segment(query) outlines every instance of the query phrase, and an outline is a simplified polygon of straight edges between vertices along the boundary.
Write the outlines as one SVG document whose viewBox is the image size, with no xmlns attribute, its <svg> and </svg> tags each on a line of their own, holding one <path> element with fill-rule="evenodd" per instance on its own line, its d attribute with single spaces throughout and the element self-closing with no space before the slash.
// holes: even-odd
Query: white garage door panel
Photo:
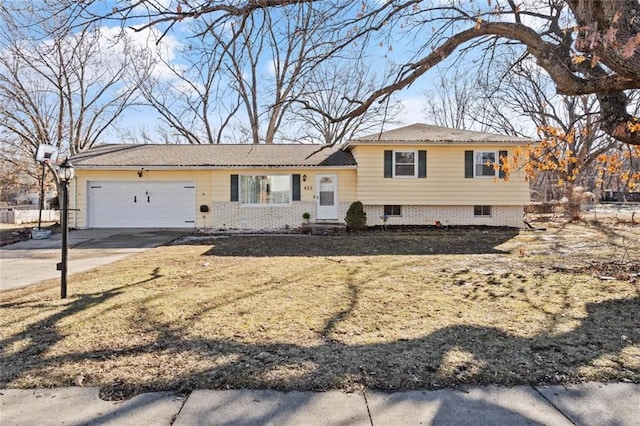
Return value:
<svg viewBox="0 0 640 426">
<path fill-rule="evenodd" d="M 128 228 L 163 227 L 185 227 L 190 228 L 195 226 L 195 186 L 193 182 L 186 181 L 180 182 L 136 182 L 90 181 L 88 185 L 87 192 L 88 196 L 87 209 L 88 227 L 93 228 L 119 227 Z"/>
</svg>

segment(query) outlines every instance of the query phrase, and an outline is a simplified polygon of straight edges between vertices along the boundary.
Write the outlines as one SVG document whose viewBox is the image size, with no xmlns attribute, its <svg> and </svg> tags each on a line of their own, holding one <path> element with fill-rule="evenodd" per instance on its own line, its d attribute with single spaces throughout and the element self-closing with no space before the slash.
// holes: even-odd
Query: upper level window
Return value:
<svg viewBox="0 0 640 426">
<path fill-rule="evenodd" d="M 415 151 L 394 151 L 394 161 L 393 168 L 395 177 L 405 176 L 410 177 L 417 177 L 417 156 Z"/>
<path fill-rule="evenodd" d="M 248 176 L 244 175 L 240 177 L 240 203 L 245 204 L 286 204 L 290 203 L 291 197 L 291 175 L 266 175 Z"/>
<path fill-rule="evenodd" d="M 497 173 L 498 169 L 495 165 L 496 165 L 497 156 L 495 151 L 475 151 L 474 156 L 474 176 L 477 177 L 487 176 L 488 177 L 495 177 Z"/>
</svg>

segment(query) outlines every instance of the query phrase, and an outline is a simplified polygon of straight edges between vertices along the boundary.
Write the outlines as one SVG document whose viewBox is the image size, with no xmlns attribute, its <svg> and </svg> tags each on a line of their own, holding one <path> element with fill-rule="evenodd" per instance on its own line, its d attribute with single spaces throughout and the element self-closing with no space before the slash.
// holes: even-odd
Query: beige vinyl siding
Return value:
<svg viewBox="0 0 640 426">
<path fill-rule="evenodd" d="M 354 169 L 349 169 L 347 170 L 340 170 L 335 173 L 338 175 L 338 190 L 339 202 L 351 202 L 356 201 L 357 193 L 357 171 Z"/>
<path fill-rule="evenodd" d="M 301 182 L 301 203 L 315 203 L 315 178 L 317 174 L 334 174 L 338 176 L 338 202 L 351 202 L 355 200 L 356 194 L 356 170 L 331 168 L 324 169 L 299 169 L 257 168 L 253 169 L 231 168 L 229 169 L 197 170 L 190 169 L 184 170 L 145 170 L 142 179 L 136 174 L 139 169 L 123 170 L 76 170 L 76 178 L 70 188 L 70 208 L 74 209 L 70 214 L 70 226 L 81 229 L 87 227 L 87 182 L 92 181 L 193 181 L 195 185 L 196 203 L 193 207 L 196 213 L 196 228 L 210 228 L 214 226 L 214 220 L 212 216 L 216 214 L 212 203 L 230 203 L 230 178 L 231 174 L 246 175 L 273 175 L 277 174 L 286 175 L 298 174 L 307 176 L 306 182 Z M 200 204 L 209 206 L 210 211 L 205 213 L 199 211 Z"/>
<path fill-rule="evenodd" d="M 369 146 L 357 145 L 352 150 L 358 164 L 357 175 L 358 188 L 357 199 L 368 205 L 398 204 L 403 205 L 523 205 L 529 203 L 529 187 L 522 172 L 513 172 L 508 182 L 498 178 L 479 178 L 469 179 L 464 177 L 464 150 L 500 151 L 507 150 L 511 155 L 515 147 L 502 145 L 428 146 L 407 145 L 383 146 Z M 384 178 L 384 150 L 416 151 L 427 150 L 427 178 Z"/>
</svg>

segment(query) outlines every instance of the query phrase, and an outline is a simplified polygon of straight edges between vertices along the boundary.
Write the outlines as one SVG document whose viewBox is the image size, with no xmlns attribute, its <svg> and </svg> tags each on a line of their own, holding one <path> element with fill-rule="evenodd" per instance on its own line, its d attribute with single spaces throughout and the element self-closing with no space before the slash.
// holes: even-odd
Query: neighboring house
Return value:
<svg viewBox="0 0 640 426">
<path fill-rule="evenodd" d="M 340 147 L 302 144 L 244 145 L 101 145 L 70 159 L 77 170 L 69 203 L 72 209 L 70 226 L 81 228 L 122 227 L 150 227 L 236 229 L 278 229 L 300 226 L 304 212 L 310 213 L 313 221 L 342 222 L 351 203 L 359 200 L 364 204 L 369 225 L 378 225 L 386 218 L 388 224 L 411 225 L 462 225 L 521 226 L 524 205 L 529 204 L 529 188 L 524 176 L 515 171 L 507 182 L 491 164 L 503 157 L 512 156 L 515 148 L 533 142 L 528 139 L 415 124 L 409 126 L 353 140 Z"/>
</svg>

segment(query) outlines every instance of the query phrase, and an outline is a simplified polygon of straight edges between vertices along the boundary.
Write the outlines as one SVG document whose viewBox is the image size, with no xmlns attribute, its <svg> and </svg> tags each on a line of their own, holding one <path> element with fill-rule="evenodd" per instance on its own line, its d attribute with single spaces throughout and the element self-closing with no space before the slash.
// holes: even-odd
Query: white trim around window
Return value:
<svg viewBox="0 0 640 426">
<path fill-rule="evenodd" d="M 418 178 L 418 151 L 407 151 L 393 150 L 393 178 Z M 413 168 L 413 173 L 409 172 L 411 167 Z"/>
<path fill-rule="evenodd" d="M 239 201 L 241 205 L 250 206 L 283 206 L 291 204 L 292 194 L 292 175 L 277 175 L 240 175 L 239 180 Z"/>
<path fill-rule="evenodd" d="M 474 151 L 474 158 L 473 169 L 475 178 L 493 178 L 497 177 L 500 169 L 493 166 L 498 163 L 499 159 L 499 155 L 497 151 Z"/>
</svg>

